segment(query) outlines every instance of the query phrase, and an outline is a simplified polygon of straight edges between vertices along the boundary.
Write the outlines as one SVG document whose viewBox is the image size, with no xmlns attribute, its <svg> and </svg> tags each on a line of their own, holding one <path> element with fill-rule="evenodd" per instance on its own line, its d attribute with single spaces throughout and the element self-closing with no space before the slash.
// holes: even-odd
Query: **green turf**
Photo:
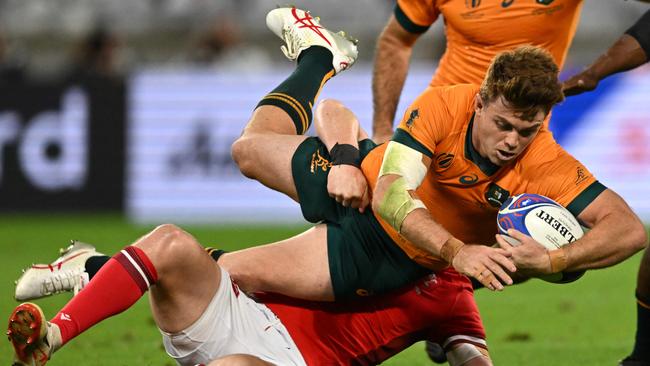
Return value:
<svg viewBox="0 0 650 366">
<path fill-rule="evenodd" d="M 487 331 L 491 354 L 496 365 L 560 366 L 567 365 L 612 366 L 630 350 L 633 338 L 635 321 L 634 285 L 640 256 L 636 256 L 623 264 L 613 268 L 588 273 L 584 278 L 571 285 L 552 285 L 537 281 L 506 289 L 503 293 L 493 293 L 483 290 L 477 296 Z M 116 215 L 9 215 L 0 216 L 0 313 L 7 317 L 16 304 L 13 299 L 13 282 L 19 275 L 21 268 L 33 262 L 48 262 L 54 258 L 59 247 L 64 247 L 69 239 L 76 239 L 96 244 L 99 249 L 112 253 L 148 231 L 152 227 L 139 227 L 131 225 Z M 160 336 L 148 311 L 148 301 L 144 298 L 128 311 L 102 323 L 73 341 L 55 355 L 50 365 L 175 365 L 162 349 Z M 204 245 L 218 245 L 225 249 L 233 249 L 281 239 L 300 231 L 303 227 L 241 227 L 187 228 Z M 430 365 L 424 355 L 422 344 L 417 344 L 385 363 L 389 365 Z M 68 294 L 37 301 L 48 315 L 53 315 L 69 298 Z M 0 363 L 9 364 L 12 352 L 8 341 L 0 342 Z"/>
</svg>

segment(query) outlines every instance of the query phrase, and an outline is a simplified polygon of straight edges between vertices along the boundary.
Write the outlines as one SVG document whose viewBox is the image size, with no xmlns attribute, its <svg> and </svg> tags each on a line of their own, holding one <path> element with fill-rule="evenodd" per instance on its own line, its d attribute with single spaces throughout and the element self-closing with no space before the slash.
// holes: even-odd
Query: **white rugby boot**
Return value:
<svg viewBox="0 0 650 366">
<path fill-rule="evenodd" d="M 265 18 L 268 28 L 286 43 L 281 48 L 286 57 L 290 60 L 296 60 L 302 51 L 313 46 L 320 46 L 329 50 L 333 55 L 333 65 L 336 75 L 352 66 L 358 57 L 357 40 L 346 35 L 343 31 L 333 32 L 320 25 L 319 18 L 315 18 L 307 11 L 291 7 L 282 7 L 270 11 Z"/>
<path fill-rule="evenodd" d="M 92 245 L 83 243 L 78 241 L 72 241 L 72 243 L 66 250 L 61 250 L 60 257 L 50 264 L 34 264 L 23 271 L 23 275 L 16 281 L 15 298 L 19 301 L 25 301 L 44 297 L 63 292 L 72 292 L 76 295 L 89 281 L 89 276 L 85 269 L 85 263 L 88 258 L 92 256 L 103 256 Z"/>
<path fill-rule="evenodd" d="M 9 319 L 8 329 L 6 333 L 14 349 L 14 360 L 11 366 L 41 366 L 46 364 L 54 351 L 60 348 L 62 341 L 59 327 L 55 324 L 46 321 L 42 310 L 36 304 L 30 303 L 23 303 L 15 308 Z"/>
</svg>

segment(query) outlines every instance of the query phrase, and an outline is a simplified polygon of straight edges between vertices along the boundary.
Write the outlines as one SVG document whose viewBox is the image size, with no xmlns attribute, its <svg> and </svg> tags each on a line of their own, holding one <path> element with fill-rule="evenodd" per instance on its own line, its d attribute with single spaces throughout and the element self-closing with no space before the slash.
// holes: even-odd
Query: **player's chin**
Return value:
<svg viewBox="0 0 650 366">
<path fill-rule="evenodd" d="M 501 150 L 496 150 L 493 156 L 492 157 L 491 162 L 496 165 L 501 166 L 505 165 L 515 160 L 519 154 L 514 152 L 508 152 Z"/>
</svg>

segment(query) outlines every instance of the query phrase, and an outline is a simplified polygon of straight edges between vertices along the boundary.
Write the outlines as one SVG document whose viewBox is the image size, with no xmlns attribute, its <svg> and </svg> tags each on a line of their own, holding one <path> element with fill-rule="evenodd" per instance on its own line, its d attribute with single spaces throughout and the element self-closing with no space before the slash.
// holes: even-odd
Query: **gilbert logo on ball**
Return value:
<svg viewBox="0 0 650 366">
<path fill-rule="evenodd" d="M 512 228 L 530 236 L 550 250 L 556 249 L 573 242 L 582 237 L 584 233 L 576 218 L 566 209 L 551 199 L 541 195 L 524 193 L 510 198 L 503 204 L 498 214 L 497 221 L 498 229 L 501 234 L 507 235 L 507 230 Z M 507 237 L 508 241 L 515 245 L 519 244 L 515 239 Z"/>
<path fill-rule="evenodd" d="M 566 209 L 551 199 L 541 195 L 524 193 L 509 198 L 501 207 L 497 216 L 497 224 L 499 232 L 511 244 L 515 246 L 521 244 L 517 240 L 507 235 L 507 230 L 512 228 L 530 236 L 549 250 L 558 249 L 581 238 L 584 234 L 581 226 L 575 217 Z M 580 277 L 584 272 L 578 273 L 563 273 L 542 277 L 542 279 L 552 282 L 570 282 Z"/>
</svg>

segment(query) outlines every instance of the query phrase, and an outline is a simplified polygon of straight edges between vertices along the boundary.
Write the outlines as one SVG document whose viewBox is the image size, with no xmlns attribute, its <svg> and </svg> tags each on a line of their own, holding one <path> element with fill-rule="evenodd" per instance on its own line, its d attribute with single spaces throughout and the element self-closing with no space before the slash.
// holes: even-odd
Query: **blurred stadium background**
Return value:
<svg viewBox="0 0 650 366">
<path fill-rule="evenodd" d="M 56 257 L 56 250 L 72 238 L 95 243 L 110 254 L 160 222 L 181 223 L 203 243 L 233 249 L 276 240 L 298 232 L 304 226 L 297 206 L 288 199 L 240 176 L 228 152 L 258 100 L 289 73 L 292 66 L 279 52 L 280 41 L 265 29 L 264 16 L 278 2 L 263 0 L 0 0 L 0 293 L 0 313 L 8 315 L 13 305 L 13 281 L 30 262 L 46 262 Z M 552 286 L 539 282 L 507 290 L 505 294 L 478 294 L 495 360 L 503 365 L 612 365 L 630 349 L 634 330 L 634 287 L 638 256 L 622 265 L 590 274 L 573 285 Z M 607 185 L 621 194 L 647 223 L 650 217 L 650 66 L 606 79 L 595 92 L 571 98 L 555 110 L 551 126 L 558 141 L 581 160 Z M 321 97 L 339 98 L 351 107 L 368 130 L 372 111 L 370 77 L 374 43 L 394 5 L 393 1 L 373 0 L 302 2 L 330 28 L 341 28 L 360 39 L 360 60 L 350 71 L 328 83 Z M 96 365 L 171 364 L 161 348 L 156 329 L 147 313 L 146 301 L 141 301 L 136 309 L 81 337 L 52 361 L 53 366 L 80 363 Z M 563 73 L 564 78 L 588 64 L 619 37 L 649 6 L 633 1 L 586 1 L 578 30 Z M 444 36 L 440 20 L 416 45 L 412 67 L 397 115 L 427 85 L 436 66 L 432 60 L 444 51 Z M 419 344 L 389 363 L 396 365 L 427 364 Z M 69 297 L 65 295 L 41 302 L 50 314 Z M 8 342 L 0 343 L 0 359 L 10 359 Z"/>
</svg>

